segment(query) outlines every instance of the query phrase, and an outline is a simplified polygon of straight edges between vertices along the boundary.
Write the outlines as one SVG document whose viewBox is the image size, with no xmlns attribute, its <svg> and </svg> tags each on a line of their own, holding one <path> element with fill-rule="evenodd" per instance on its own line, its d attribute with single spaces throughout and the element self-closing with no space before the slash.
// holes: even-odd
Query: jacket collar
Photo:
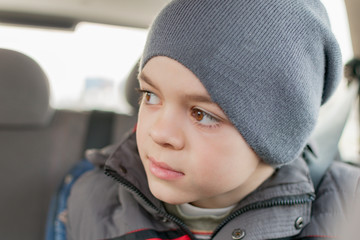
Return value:
<svg viewBox="0 0 360 240">
<path fill-rule="evenodd" d="M 118 176 L 120 176 L 126 185 L 132 186 L 133 190 L 137 191 L 137 195 L 141 194 L 152 204 L 159 209 L 164 210 L 163 204 L 156 198 L 152 194 L 149 189 L 146 174 L 138 152 L 136 141 L 136 133 L 131 133 L 116 149 L 110 156 L 106 161 L 105 166 L 105 172 L 110 170 L 115 171 Z"/>
<path fill-rule="evenodd" d="M 274 174 L 268 179 L 252 193 L 250 194 L 239 203 L 239 208 L 244 206 L 255 202 L 262 201 L 274 198 L 288 196 L 293 196 L 307 194 L 314 194 L 314 188 L 309 174 L 309 170 L 307 164 L 302 158 L 295 159 L 295 161 L 276 170 Z"/>
<path fill-rule="evenodd" d="M 216 234 L 214 240 L 230 239 L 229 233 L 238 231 L 244 232 L 249 239 L 276 239 L 285 238 L 297 235 L 311 221 L 311 210 L 312 202 L 315 198 L 313 185 L 309 176 L 309 170 L 304 160 L 300 158 L 290 164 L 276 170 L 274 174 L 259 187 L 240 202 L 229 217 L 227 223 L 223 225 Z"/>
</svg>

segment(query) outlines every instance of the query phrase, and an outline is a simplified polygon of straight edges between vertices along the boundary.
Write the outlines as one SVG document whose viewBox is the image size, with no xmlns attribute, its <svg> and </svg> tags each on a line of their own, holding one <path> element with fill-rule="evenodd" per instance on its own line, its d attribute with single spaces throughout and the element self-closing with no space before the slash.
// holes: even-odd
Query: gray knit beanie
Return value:
<svg viewBox="0 0 360 240">
<path fill-rule="evenodd" d="M 140 70 L 153 56 L 166 56 L 178 61 L 189 69 L 198 77 L 209 93 L 213 101 L 219 105 L 250 146 L 262 160 L 275 167 L 289 163 L 300 155 L 316 123 L 320 106 L 327 100 L 337 86 L 342 72 L 341 55 L 339 47 L 331 30 L 326 10 L 319 0 L 173 0 L 156 18 L 150 30 L 141 62 Z"/>
</svg>

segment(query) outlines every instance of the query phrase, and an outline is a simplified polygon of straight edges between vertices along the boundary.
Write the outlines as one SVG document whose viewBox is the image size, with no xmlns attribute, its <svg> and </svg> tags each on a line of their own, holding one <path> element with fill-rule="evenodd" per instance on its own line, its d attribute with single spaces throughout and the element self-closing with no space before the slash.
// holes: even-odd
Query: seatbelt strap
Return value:
<svg viewBox="0 0 360 240">
<path fill-rule="evenodd" d="M 353 104 L 357 98 L 359 91 L 359 80 L 349 82 L 346 96 L 341 99 L 331 111 L 331 114 L 328 115 L 324 124 L 320 124 L 314 133 L 311 138 L 314 142 L 315 152 L 311 144 L 306 146 L 303 152 L 303 156 L 308 164 L 311 178 L 313 182 L 316 191 L 326 171 L 339 154 L 338 149 L 338 144 L 342 134 L 345 125 L 352 108 Z"/>
<path fill-rule="evenodd" d="M 86 140 L 84 146 L 84 150 L 88 149 L 99 148 L 105 147 L 111 143 L 114 118 L 115 114 L 116 113 L 103 111 L 93 110 L 90 114 L 87 131 L 87 135 Z"/>
</svg>

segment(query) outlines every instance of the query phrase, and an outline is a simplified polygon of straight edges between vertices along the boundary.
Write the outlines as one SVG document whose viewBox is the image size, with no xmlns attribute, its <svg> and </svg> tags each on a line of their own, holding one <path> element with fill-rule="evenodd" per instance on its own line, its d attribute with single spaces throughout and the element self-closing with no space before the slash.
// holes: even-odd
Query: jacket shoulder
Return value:
<svg viewBox="0 0 360 240">
<path fill-rule="evenodd" d="M 357 165 L 352 163 L 340 161 L 335 161 L 330 167 L 325 176 L 329 174 L 330 174 L 338 178 L 338 179 L 349 180 L 354 180 L 353 176 L 354 177 L 357 177 L 357 181 L 360 177 L 360 165 Z M 343 173 L 350 174 L 350 176 L 348 177 L 342 175 L 345 174 Z"/>
<path fill-rule="evenodd" d="M 327 204 L 323 204 L 323 207 L 317 206 L 316 210 L 316 214 L 326 213 L 330 212 L 335 213 L 340 213 L 346 215 L 351 212 L 354 205 L 358 203 L 360 192 L 360 168 L 356 166 L 347 163 L 341 162 L 334 162 L 326 173 L 317 191 L 317 198 L 320 203 L 329 203 Z M 328 199 L 331 198 L 332 200 Z"/>
<path fill-rule="evenodd" d="M 68 207 L 67 230 L 68 239 L 94 239 L 94 237 L 97 239 L 103 237 L 104 230 L 99 232 L 99 218 L 106 222 L 106 218 L 111 217 L 109 214 L 110 208 L 114 208 L 120 204 L 118 200 L 118 185 L 114 184 L 114 180 L 105 175 L 102 169 L 97 168 L 90 171 L 81 176 L 73 185 L 68 201 Z"/>
<path fill-rule="evenodd" d="M 343 229 L 350 227 L 348 220 L 358 216 L 355 210 L 360 208 L 360 168 L 343 162 L 334 162 L 325 174 L 316 192 L 316 198 L 313 203 L 311 221 L 309 225 L 303 229 L 302 235 L 307 236 L 313 235 L 335 237 L 343 235 L 344 231 Z"/>
</svg>

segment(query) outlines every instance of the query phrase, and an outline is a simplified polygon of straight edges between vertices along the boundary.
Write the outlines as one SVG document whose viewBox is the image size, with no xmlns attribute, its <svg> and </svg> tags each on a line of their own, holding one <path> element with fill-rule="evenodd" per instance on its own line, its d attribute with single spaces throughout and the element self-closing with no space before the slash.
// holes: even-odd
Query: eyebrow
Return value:
<svg viewBox="0 0 360 240">
<path fill-rule="evenodd" d="M 153 87 L 157 88 L 156 84 L 151 81 L 151 79 L 142 72 L 138 75 L 138 79 L 143 81 Z"/>
<path fill-rule="evenodd" d="M 198 102 L 200 102 L 214 104 L 218 105 L 214 102 L 213 102 L 209 95 L 188 94 L 184 94 L 184 97 L 188 100 Z M 139 80 L 141 80 L 148 84 L 149 85 L 153 87 L 158 89 L 157 85 L 146 75 L 142 72 L 138 75 Z"/>
</svg>

